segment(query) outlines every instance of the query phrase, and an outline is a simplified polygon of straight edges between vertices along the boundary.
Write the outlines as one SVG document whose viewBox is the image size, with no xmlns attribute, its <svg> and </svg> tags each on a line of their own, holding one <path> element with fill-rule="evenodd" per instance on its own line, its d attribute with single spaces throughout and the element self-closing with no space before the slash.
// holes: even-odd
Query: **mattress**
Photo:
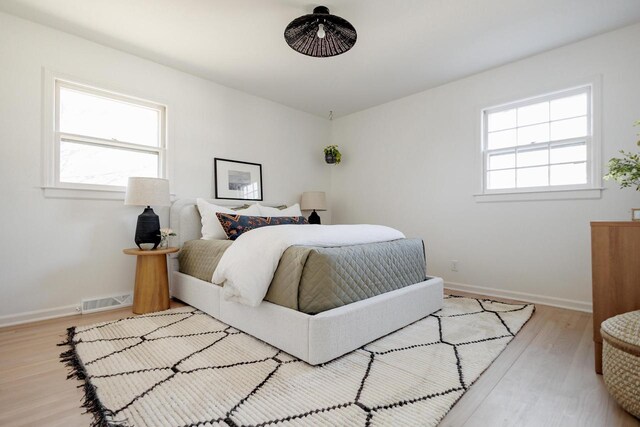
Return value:
<svg viewBox="0 0 640 427">
<path fill-rule="evenodd" d="M 315 314 L 408 286 L 425 280 L 426 264 L 423 243 L 420 239 L 401 239 L 396 241 L 328 248 L 307 246 L 292 246 L 284 252 L 264 300 L 308 314 Z M 192 240 L 185 243 L 179 255 L 179 268 L 180 272 L 209 282 L 218 263 L 224 252 L 232 243 L 231 241 L 215 240 Z"/>
</svg>

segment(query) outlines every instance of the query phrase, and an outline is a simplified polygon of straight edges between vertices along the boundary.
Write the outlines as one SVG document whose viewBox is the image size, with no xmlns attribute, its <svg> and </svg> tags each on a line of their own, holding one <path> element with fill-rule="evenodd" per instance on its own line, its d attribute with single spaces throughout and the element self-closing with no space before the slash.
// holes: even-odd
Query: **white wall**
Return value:
<svg viewBox="0 0 640 427">
<path fill-rule="evenodd" d="M 0 228 L 4 244 L 0 248 L 0 324 L 21 319 L 15 314 L 43 310 L 34 316 L 66 312 L 85 298 L 115 294 L 132 290 L 136 259 L 122 254 L 122 248 L 131 247 L 136 219 L 142 208 L 124 206 L 122 201 L 53 199 L 44 197 L 42 189 L 42 97 L 43 67 L 91 82 L 98 86 L 164 103 L 168 106 L 168 133 L 172 192 L 179 197 L 212 196 L 213 156 L 262 163 L 265 201 L 295 203 L 304 190 L 328 190 L 330 185 L 330 169 L 323 163 L 322 148 L 330 138 L 328 121 L 257 97 L 251 96 L 77 37 L 0 13 Z M 156 209 L 164 226 L 168 224 L 168 208 Z"/>
<path fill-rule="evenodd" d="M 606 188 L 600 200 L 578 200 L 477 203 L 472 195 L 479 190 L 475 162 L 479 144 L 479 110 L 497 103 L 538 94 L 550 89 L 568 87 L 584 78 L 601 74 L 603 83 L 602 116 L 603 166 L 620 149 L 637 150 L 633 122 L 640 118 L 640 25 L 635 25 L 548 52 L 333 121 L 331 141 L 343 150 L 343 163 L 332 170 L 332 195 L 333 222 L 364 222 L 388 224 L 426 241 L 429 274 L 443 276 L 446 281 L 498 289 L 495 293 L 587 309 L 591 300 L 590 237 L 589 222 L 595 220 L 629 220 L 631 207 L 640 207 L 640 193 L 630 189 L 619 190 L 614 183 L 605 183 Z M 450 260 L 459 260 L 459 273 L 450 271 Z"/>
<path fill-rule="evenodd" d="M 138 207 L 124 207 L 121 201 L 53 199 L 42 196 L 42 67 L 83 79 L 106 88 L 165 103 L 169 108 L 170 171 L 172 191 L 179 197 L 212 196 L 212 158 L 216 156 L 263 163 L 265 200 L 294 203 L 303 190 L 328 190 L 333 210 L 322 215 L 325 221 L 387 223 L 426 241 L 430 274 L 441 275 L 448 281 L 536 295 L 587 303 L 591 300 L 589 220 L 627 220 L 630 207 L 640 207 L 640 194 L 608 184 L 601 200 L 493 203 L 476 203 L 472 196 L 478 188 L 474 162 L 478 138 L 478 109 L 496 102 L 529 95 L 600 73 L 603 80 L 603 162 L 622 148 L 634 149 L 633 121 L 640 118 L 640 25 L 632 26 L 336 120 L 331 129 L 327 121 L 76 37 L 0 13 L 0 230 L 5 243 L 0 249 L 0 324 L 19 319 L 21 314 L 41 316 L 71 311 L 82 299 L 131 291 L 136 260 L 121 253 L 122 248 L 131 246 Z M 329 168 L 324 164 L 320 150 L 330 139 L 343 148 L 343 164 Z M 449 272 L 449 261 L 459 259 L 459 273 Z M 169 209 L 157 209 L 165 226 Z"/>
</svg>

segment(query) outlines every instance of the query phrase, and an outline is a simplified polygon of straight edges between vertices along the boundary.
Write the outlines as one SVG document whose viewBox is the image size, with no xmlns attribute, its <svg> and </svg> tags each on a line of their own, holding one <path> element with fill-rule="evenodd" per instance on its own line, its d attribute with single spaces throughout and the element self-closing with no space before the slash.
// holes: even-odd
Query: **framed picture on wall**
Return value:
<svg viewBox="0 0 640 427">
<path fill-rule="evenodd" d="M 640 208 L 633 208 L 632 211 L 632 221 L 640 221 Z"/>
<path fill-rule="evenodd" d="M 218 158 L 214 158 L 214 177 L 215 199 L 263 201 L 262 178 L 262 168 L 261 164 Z"/>
</svg>

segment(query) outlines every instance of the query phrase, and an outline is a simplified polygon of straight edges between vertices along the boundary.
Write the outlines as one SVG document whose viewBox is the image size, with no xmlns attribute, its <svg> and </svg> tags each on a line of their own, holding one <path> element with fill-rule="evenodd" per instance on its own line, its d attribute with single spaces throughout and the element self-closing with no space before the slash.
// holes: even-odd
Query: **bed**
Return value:
<svg viewBox="0 0 640 427">
<path fill-rule="evenodd" d="M 171 244 L 181 248 L 181 252 L 170 257 L 170 287 L 172 296 L 191 305 L 236 328 L 252 335 L 276 347 L 313 365 L 327 362 L 434 312 L 442 306 L 443 282 L 441 278 L 427 277 L 417 258 L 417 252 L 425 259 L 421 241 L 413 239 L 369 245 L 359 245 L 331 248 L 292 246 L 284 252 L 264 300 L 254 307 L 226 300 L 221 287 L 212 283 L 209 276 L 222 255 L 233 244 L 228 241 L 201 241 L 201 222 L 195 199 L 180 199 L 173 204 L 170 214 L 170 226 L 177 234 Z M 365 281 L 368 286 L 359 286 L 357 281 L 373 269 L 378 271 Z M 403 266 L 401 270 L 385 269 L 386 264 Z"/>
</svg>

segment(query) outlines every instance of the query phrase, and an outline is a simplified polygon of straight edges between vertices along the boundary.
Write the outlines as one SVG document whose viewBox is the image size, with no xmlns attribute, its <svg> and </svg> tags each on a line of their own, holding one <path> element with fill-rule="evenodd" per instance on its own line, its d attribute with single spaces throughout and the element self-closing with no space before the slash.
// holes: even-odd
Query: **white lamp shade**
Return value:
<svg viewBox="0 0 640 427">
<path fill-rule="evenodd" d="M 324 211 L 327 209 L 326 200 L 326 196 L 325 192 L 317 191 L 313 191 L 309 192 L 304 192 L 302 195 L 300 204 L 301 210 L 313 210 Z"/>
<path fill-rule="evenodd" d="M 125 205 L 152 206 L 170 206 L 169 181 L 165 179 L 142 177 L 129 177 L 125 197 Z"/>
</svg>

